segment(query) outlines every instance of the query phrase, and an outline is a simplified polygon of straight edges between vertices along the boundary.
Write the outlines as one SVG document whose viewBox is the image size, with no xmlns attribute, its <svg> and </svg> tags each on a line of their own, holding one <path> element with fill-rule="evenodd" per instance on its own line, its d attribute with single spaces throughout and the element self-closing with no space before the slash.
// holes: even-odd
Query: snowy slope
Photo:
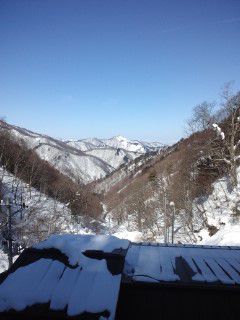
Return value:
<svg viewBox="0 0 240 320">
<path fill-rule="evenodd" d="M 118 167 L 124 163 L 127 163 L 142 155 L 141 153 L 133 152 L 129 152 L 123 149 L 105 148 L 101 148 L 97 149 L 93 149 L 85 152 L 87 153 L 85 154 L 96 156 L 96 157 L 101 159 L 112 166 L 113 168 L 117 169 Z"/>
<path fill-rule="evenodd" d="M 61 172 L 76 181 L 86 184 L 98 179 L 102 178 L 108 175 L 120 166 L 138 157 L 142 154 L 147 152 L 154 151 L 160 148 L 163 144 L 156 144 L 151 145 L 146 143 L 146 148 L 143 143 L 130 141 L 125 138 L 119 136 L 111 139 L 100 140 L 95 138 L 76 141 L 68 141 L 66 142 L 55 139 L 46 135 L 35 133 L 29 130 L 2 122 L 0 122 L 0 126 L 8 130 L 16 140 L 24 142 L 27 147 L 35 150 L 40 157 L 41 158 L 47 161 Z"/>
<path fill-rule="evenodd" d="M 67 141 L 67 144 L 72 146 L 82 151 L 92 150 L 94 149 L 105 148 L 110 147 L 116 149 L 122 149 L 129 152 L 138 153 L 143 154 L 144 153 L 157 151 L 165 146 L 161 143 L 157 142 L 149 143 L 151 142 L 143 142 L 135 140 L 130 140 L 122 136 L 115 136 L 115 137 L 108 139 L 98 139 L 96 138 L 84 139 L 76 141 Z"/>
<path fill-rule="evenodd" d="M 19 214 L 15 216 L 13 221 L 16 238 L 23 244 L 28 246 L 34 243 L 44 239 L 53 233 L 70 232 L 74 232 L 78 233 L 77 226 L 72 217 L 71 212 L 67 204 L 61 203 L 55 199 L 48 197 L 32 187 L 30 188 L 28 184 L 19 179 L 7 171 L 2 167 L 0 167 L 0 179 L 2 183 L 2 187 L 3 199 L 10 197 L 14 205 L 12 211 L 19 209 L 17 205 L 15 205 L 15 200 L 19 203 L 21 197 L 27 207 L 22 211 L 22 215 Z M 81 227 L 81 231 L 85 231 L 86 234 L 86 228 Z M 48 224 L 50 220 L 52 224 Z M 20 230 L 21 228 L 21 232 L 17 232 Z"/>
<path fill-rule="evenodd" d="M 213 185 L 213 191 L 210 195 L 201 205 L 201 209 L 206 219 L 208 225 L 215 228 L 216 232 L 214 235 L 210 236 L 207 228 L 202 229 L 199 234 L 201 241 L 198 243 L 202 244 L 217 245 L 240 245 L 240 168 L 238 168 L 238 185 L 234 190 L 230 191 L 228 185 L 229 187 L 229 182 L 227 177 L 224 177 L 216 181 Z"/>
<path fill-rule="evenodd" d="M 240 166 L 238 169 L 238 186 L 233 191 L 229 187 L 229 183 L 227 175 L 215 181 L 212 186 L 212 193 L 207 196 L 195 199 L 193 203 L 193 209 L 192 213 L 193 219 L 193 228 L 191 229 L 186 221 L 186 216 L 184 210 L 178 210 L 175 219 L 175 228 L 176 232 L 174 238 L 175 243 L 196 243 L 200 245 L 217 245 L 240 246 Z M 124 207 L 120 213 L 124 217 L 119 224 L 117 219 L 118 213 L 115 208 L 107 213 L 108 227 L 111 233 L 120 238 L 127 238 L 136 242 L 143 241 L 151 241 L 164 242 L 164 233 L 160 231 L 164 229 L 164 217 L 161 210 L 156 209 L 157 221 L 153 226 L 146 225 L 146 229 L 140 232 L 134 216 L 129 209 L 127 211 Z M 96 185 L 96 189 L 107 192 L 117 182 L 124 179 L 128 173 L 121 168 L 110 176 L 101 181 Z M 150 197 L 146 198 L 145 202 L 153 202 L 158 201 L 157 194 L 155 195 L 150 193 Z M 116 192 L 118 193 L 125 189 L 129 182 L 125 182 L 123 188 Z M 106 212 L 109 210 L 105 207 Z M 171 227 L 169 232 L 171 233 Z"/>
<path fill-rule="evenodd" d="M 216 234 L 211 237 L 210 237 L 206 235 L 205 239 L 199 243 L 202 244 L 211 245 L 230 246 L 240 246 L 240 226 L 238 225 L 226 225 L 228 226 L 223 226 Z"/>
<path fill-rule="evenodd" d="M 35 150 L 40 157 L 41 158 L 47 161 L 55 167 L 62 173 L 67 175 L 74 180 L 79 181 L 85 184 L 97 179 L 104 177 L 114 170 L 112 166 L 100 158 L 86 154 L 83 152 L 70 146 L 63 142 L 45 135 L 38 134 L 19 127 L 7 125 L 7 128 L 16 140 L 24 142 L 27 147 Z"/>
<path fill-rule="evenodd" d="M 17 178 L 2 167 L 0 167 L 0 181 L 2 185 L 1 191 L 3 198 L 10 197 L 14 205 L 12 207 L 12 213 L 16 212 L 19 208 L 19 206 L 15 204 L 15 201 L 20 204 L 21 198 L 27 207 L 13 216 L 13 243 L 17 243 L 23 247 L 28 247 L 48 237 L 52 234 L 59 233 L 89 234 L 93 232 L 90 229 L 86 227 L 83 219 L 79 217 L 78 221 L 74 220 L 67 205 L 59 202 L 41 193 L 37 190 L 28 186 L 25 182 Z M 0 273 L 8 268 L 8 264 L 7 255 L 1 246 L 7 216 L 3 206 L 0 219 Z"/>
<path fill-rule="evenodd" d="M 35 150 L 40 157 L 50 163 L 61 172 L 74 180 L 79 180 L 84 183 L 87 183 L 100 178 L 104 177 L 111 172 L 112 172 L 114 168 L 106 162 L 99 158 L 95 157 L 91 155 L 84 154 L 82 155 L 74 151 L 63 148 L 59 148 L 48 144 L 43 145 L 39 145 Z"/>
<path fill-rule="evenodd" d="M 79 180 L 83 183 L 87 183 L 105 176 L 115 169 L 110 165 L 101 159 L 91 155 L 88 155 L 81 151 L 72 147 L 61 141 L 48 136 L 36 133 L 19 127 L 6 124 L 7 128 L 16 140 L 24 142 L 28 148 L 34 149 L 41 158 L 47 161 L 55 167 L 62 173 L 67 175 L 73 179 L 79 181 Z"/>
</svg>

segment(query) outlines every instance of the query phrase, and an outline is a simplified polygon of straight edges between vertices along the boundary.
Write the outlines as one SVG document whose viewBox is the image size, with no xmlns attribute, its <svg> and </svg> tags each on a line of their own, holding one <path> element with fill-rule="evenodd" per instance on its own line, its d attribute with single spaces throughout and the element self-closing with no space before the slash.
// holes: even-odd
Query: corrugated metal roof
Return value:
<svg viewBox="0 0 240 320">
<path fill-rule="evenodd" d="M 184 285 L 191 286 L 200 285 L 205 287 L 218 286 L 225 288 L 240 288 L 240 247 L 216 247 L 185 245 L 137 244 L 107 236 L 81 236 L 66 235 L 53 237 L 35 247 L 25 250 L 9 271 L 4 274 L 0 275 L 0 318 L 3 313 L 13 310 L 20 312 L 36 306 L 45 306 L 44 312 L 55 312 L 60 311 L 64 316 L 95 315 L 108 319 L 114 319 L 119 292 L 121 283 L 148 283 L 160 286 L 164 284 Z"/>
<path fill-rule="evenodd" d="M 240 286 L 240 247 L 221 247 L 199 246 L 194 246 L 190 245 L 186 246 L 172 245 L 173 246 L 144 244 L 141 244 L 131 244 L 126 255 L 124 273 L 125 277 L 134 281 L 162 283 L 166 282 L 192 285 L 197 284 L 214 285 L 225 285 Z"/>
<path fill-rule="evenodd" d="M 130 243 L 125 240 L 121 240 L 114 237 L 106 236 L 62 236 L 53 238 L 49 241 L 41 243 L 37 248 L 28 248 L 22 256 L 2 279 L 0 287 L 0 312 L 7 312 L 13 310 L 18 311 L 22 311 L 31 306 L 45 304 L 49 306 L 49 311 L 53 312 L 60 310 L 68 316 L 76 316 L 81 314 L 98 315 L 110 319 L 114 319 L 120 286 L 124 259 L 122 255 Z M 92 250 L 94 248 L 102 250 Z M 68 263 L 71 259 L 72 264 Z"/>
</svg>

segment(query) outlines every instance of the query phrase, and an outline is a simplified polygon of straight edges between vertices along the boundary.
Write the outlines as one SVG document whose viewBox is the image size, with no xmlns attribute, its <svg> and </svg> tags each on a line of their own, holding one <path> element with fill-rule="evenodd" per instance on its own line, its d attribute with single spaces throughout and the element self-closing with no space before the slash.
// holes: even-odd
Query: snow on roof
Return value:
<svg viewBox="0 0 240 320">
<path fill-rule="evenodd" d="M 97 250 L 102 251 L 106 253 L 110 253 L 116 249 L 127 249 L 129 245 L 129 241 L 112 236 L 108 235 L 82 235 L 64 234 L 62 235 L 52 235 L 46 240 L 34 246 L 34 247 L 38 249 L 42 249 L 55 248 L 59 250 L 68 257 L 69 263 L 74 266 L 75 264 L 83 265 L 85 259 L 88 259 L 81 253 L 90 250 Z"/>
<path fill-rule="evenodd" d="M 173 282 L 183 284 L 209 284 L 240 285 L 240 247 L 222 247 L 200 246 L 182 246 L 146 245 L 132 244 L 129 248 L 125 260 L 125 266 L 124 270 L 125 276 L 135 281 L 152 282 Z"/>
<path fill-rule="evenodd" d="M 0 276 L 0 312 L 7 312 L 12 310 L 23 311 L 28 307 L 44 304 L 49 308 L 49 312 L 61 311 L 68 316 L 75 316 L 83 314 L 96 314 L 102 319 L 114 319 L 121 282 L 148 282 L 160 285 L 164 283 L 170 284 L 215 286 L 220 285 L 226 287 L 239 288 L 240 282 L 240 247 L 223 247 L 145 244 L 135 244 L 112 236 L 100 235 L 96 236 L 88 235 L 54 235 L 32 248 L 26 249 L 8 272 Z"/>
<path fill-rule="evenodd" d="M 68 257 L 70 265 L 66 266 L 61 259 L 39 259 L 34 262 L 20 267 L 16 270 L 9 273 L 5 280 L 0 284 L 0 312 L 5 312 L 10 310 L 23 311 L 29 306 L 39 304 L 50 303 L 50 310 L 53 311 L 67 309 L 67 316 L 74 316 L 84 313 L 97 314 L 102 315 L 102 319 L 114 319 L 115 312 L 121 280 L 121 273 L 117 274 L 112 274 L 109 270 L 107 263 L 107 259 L 93 259 L 86 256 L 83 253 L 90 250 L 98 250 L 108 254 L 115 250 L 123 249 L 127 249 L 129 245 L 128 240 L 121 240 L 115 237 L 110 236 L 70 235 L 63 235 L 59 236 L 53 236 L 37 245 L 32 250 L 45 252 L 54 248 L 60 250 L 60 255 L 63 254 Z"/>
</svg>

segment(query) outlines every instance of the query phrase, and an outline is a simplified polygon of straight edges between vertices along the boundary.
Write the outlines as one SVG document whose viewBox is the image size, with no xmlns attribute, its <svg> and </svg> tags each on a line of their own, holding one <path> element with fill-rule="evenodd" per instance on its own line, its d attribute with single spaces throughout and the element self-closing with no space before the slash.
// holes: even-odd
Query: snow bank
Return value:
<svg viewBox="0 0 240 320">
<path fill-rule="evenodd" d="M 240 226 L 238 225 L 233 225 L 235 226 L 228 225 L 228 226 L 221 228 L 216 234 L 211 237 L 205 237 L 207 238 L 200 243 L 204 244 L 211 245 L 232 246 L 240 246 Z"/>
<path fill-rule="evenodd" d="M 210 236 L 208 231 L 207 226 L 199 232 L 200 239 L 199 244 L 220 245 L 225 245 L 229 246 L 240 245 L 240 219 L 239 215 L 240 211 L 240 168 L 238 168 L 238 183 L 237 187 L 232 190 L 229 187 L 229 182 L 227 176 L 217 180 L 213 185 L 213 191 L 204 202 L 200 205 L 194 204 L 199 207 L 203 213 L 207 221 L 208 226 L 216 228 L 217 232 L 212 236 Z"/>
</svg>

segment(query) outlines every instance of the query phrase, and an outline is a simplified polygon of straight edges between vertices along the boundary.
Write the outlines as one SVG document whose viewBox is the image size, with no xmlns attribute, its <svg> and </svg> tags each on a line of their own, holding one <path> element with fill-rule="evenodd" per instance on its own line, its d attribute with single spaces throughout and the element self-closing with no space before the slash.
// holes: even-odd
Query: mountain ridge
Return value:
<svg viewBox="0 0 240 320">
<path fill-rule="evenodd" d="M 112 138 L 106 139 L 91 138 L 87 139 L 81 139 L 74 141 L 70 140 L 62 141 L 44 134 L 37 133 L 30 130 L 1 121 L 0 126 L 1 127 L 8 130 L 15 139 L 24 143 L 30 149 L 35 150 L 40 157 L 48 162 L 61 172 L 69 177 L 76 182 L 87 184 L 91 182 L 105 177 L 116 170 L 123 164 L 128 163 L 142 155 L 154 151 L 160 150 L 164 145 L 161 143 L 151 143 L 131 141 L 122 136 L 117 136 Z"/>
</svg>

